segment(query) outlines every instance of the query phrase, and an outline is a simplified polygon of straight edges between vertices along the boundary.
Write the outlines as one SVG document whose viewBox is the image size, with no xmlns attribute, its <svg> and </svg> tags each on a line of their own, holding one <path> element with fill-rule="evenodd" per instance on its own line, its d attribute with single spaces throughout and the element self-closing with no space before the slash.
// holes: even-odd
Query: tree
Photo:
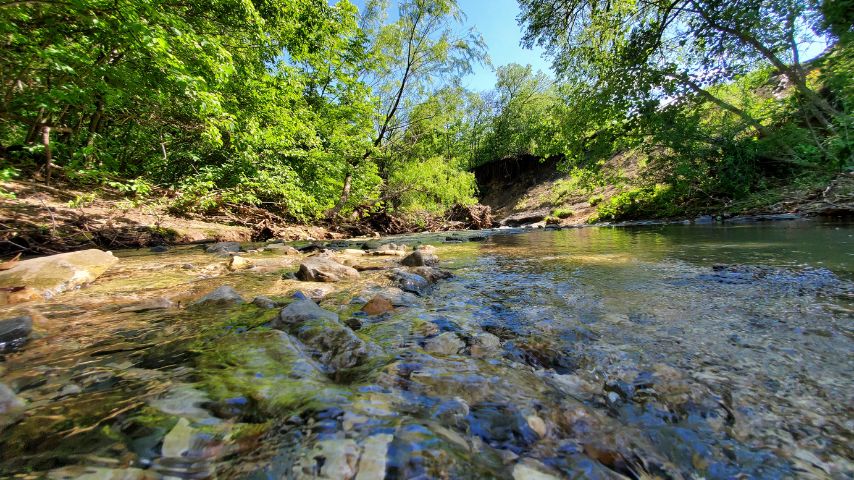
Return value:
<svg viewBox="0 0 854 480">
<path fill-rule="evenodd" d="M 353 171 L 391 138 L 405 130 L 410 119 L 409 112 L 429 94 L 430 90 L 443 82 L 471 71 L 471 64 L 484 58 L 484 46 L 481 37 L 472 30 L 461 36 L 456 33 L 457 26 L 463 22 L 464 17 L 455 0 L 407 0 L 398 3 L 398 19 L 391 24 L 369 27 L 370 21 L 363 24 L 373 36 L 368 49 L 377 53 L 376 70 L 366 72 L 368 82 L 374 86 L 378 115 L 375 120 L 376 135 L 373 140 L 373 148 L 359 157 L 351 158 L 338 203 L 329 212 L 329 216 L 337 216 L 350 199 Z M 367 12 L 380 19 L 378 12 L 383 11 L 382 4 L 369 3 Z"/>
<path fill-rule="evenodd" d="M 738 106 L 710 93 L 707 87 L 734 79 L 764 64 L 771 65 L 801 96 L 809 114 L 825 128 L 831 129 L 840 112 L 812 88 L 808 81 L 800 56 L 803 42 L 815 38 L 814 30 L 819 14 L 815 5 L 801 0 L 645 0 L 637 2 L 624 0 L 520 0 L 522 11 L 519 20 L 527 26 L 523 43 L 529 46 L 536 44 L 544 46 L 554 57 L 557 72 L 575 83 L 583 83 L 621 104 L 629 111 L 645 108 L 651 101 L 693 93 L 740 117 L 761 136 L 769 136 L 767 127 Z"/>
</svg>

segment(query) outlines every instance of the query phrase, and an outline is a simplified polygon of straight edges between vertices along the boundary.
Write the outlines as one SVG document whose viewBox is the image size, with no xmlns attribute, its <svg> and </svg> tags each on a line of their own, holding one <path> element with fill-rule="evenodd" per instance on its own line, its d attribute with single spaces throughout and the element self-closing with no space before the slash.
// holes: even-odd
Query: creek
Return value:
<svg viewBox="0 0 854 480">
<path fill-rule="evenodd" d="M 18 418 L 0 421 L 0 476 L 18 478 L 354 478 L 358 480 L 412 478 L 708 478 L 850 478 L 854 473 L 854 225 L 795 221 L 752 225 L 605 227 L 556 230 L 501 230 L 420 235 L 329 244 L 331 258 L 360 268 L 361 278 L 331 283 L 303 282 L 290 276 L 307 256 L 261 245 L 245 246 L 246 269 L 229 270 L 228 260 L 197 247 L 177 247 L 158 253 L 140 250 L 114 252 L 121 261 L 90 285 L 42 303 L 1 307 L 2 319 L 22 312 L 32 316 L 36 335 L 0 362 L 0 379 L 27 405 Z M 363 305 L 394 284 L 388 273 L 401 257 L 359 253 L 389 242 L 408 245 L 431 244 L 450 278 L 439 279 L 419 296 L 396 291 L 392 309 L 370 316 Z M 312 298 L 341 319 L 280 324 L 282 306 Z M 193 303 L 223 284 L 233 287 L 247 302 Z"/>
</svg>

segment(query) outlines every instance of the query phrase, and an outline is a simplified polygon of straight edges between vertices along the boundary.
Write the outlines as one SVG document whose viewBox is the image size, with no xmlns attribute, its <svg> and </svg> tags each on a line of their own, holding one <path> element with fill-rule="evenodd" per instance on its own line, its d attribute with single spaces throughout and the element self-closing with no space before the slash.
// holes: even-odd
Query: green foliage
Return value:
<svg viewBox="0 0 854 480">
<path fill-rule="evenodd" d="M 551 216 L 555 217 L 559 219 L 565 219 L 570 217 L 574 215 L 575 213 L 572 209 L 557 208 L 551 212 Z"/>
<path fill-rule="evenodd" d="M 73 208 L 79 208 L 87 206 L 93 203 L 98 197 L 96 193 L 76 194 L 75 198 L 67 202 L 68 207 Z"/>
<path fill-rule="evenodd" d="M 676 202 L 676 196 L 672 187 L 668 185 L 654 185 L 656 186 L 631 189 L 615 196 L 608 202 L 599 206 L 595 215 L 589 219 L 590 223 L 601 221 L 631 219 L 658 218 L 673 216 L 683 212 Z"/>
<path fill-rule="evenodd" d="M 13 167 L 4 167 L 0 169 L 0 182 L 5 182 L 11 180 L 15 178 L 19 175 L 19 171 Z M 14 199 L 16 194 L 6 191 L 0 186 L 0 199 L 4 198 L 7 199 Z"/>
<path fill-rule="evenodd" d="M 424 211 L 434 213 L 442 213 L 450 206 L 457 204 L 469 205 L 476 203 L 476 183 L 473 173 L 462 171 L 440 157 L 432 157 L 420 162 L 406 162 L 391 170 L 388 182 L 388 190 L 395 200 L 396 207 L 406 212 Z"/>
</svg>

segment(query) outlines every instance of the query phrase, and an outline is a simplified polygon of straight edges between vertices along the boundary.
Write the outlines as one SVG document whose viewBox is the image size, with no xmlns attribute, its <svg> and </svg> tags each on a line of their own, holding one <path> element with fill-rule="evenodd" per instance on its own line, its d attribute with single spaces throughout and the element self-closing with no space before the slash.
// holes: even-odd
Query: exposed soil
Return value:
<svg viewBox="0 0 854 480">
<path fill-rule="evenodd" d="M 343 234 L 331 232 L 324 227 L 278 224 L 271 229 L 268 214 L 263 209 L 248 209 L 239 221 L 226 217 L 190 218 L 178 217 L 167 212 L 165 199 L 150 200 L 137 204 L 109 191 L 99 191 L 97 196 L 86 203 L 79 200 L 92 193 L 65 185 L 50 186 L 28 181 L 2 182 L 3 190 L 16 194 L 14 199 L 0 198 L 0 254 L 5 256 L 22 251 L 25 255 L 49 254 L 95 246 L 108 249 L 141 247 L 164 244 L 184 244 L 220 241 L 252 241 L 263 235 L 291 240 L 341 238 Z"/>
</svg>

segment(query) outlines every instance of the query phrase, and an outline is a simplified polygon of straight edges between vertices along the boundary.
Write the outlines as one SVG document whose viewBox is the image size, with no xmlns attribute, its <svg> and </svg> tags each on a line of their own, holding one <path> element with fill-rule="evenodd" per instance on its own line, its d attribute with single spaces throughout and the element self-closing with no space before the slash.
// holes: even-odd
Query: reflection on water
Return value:
<svg viewBox="0 0 854 480">
<path fill-rule="evenodd" d="M 121 265 L 89 288 L 29 309 L 43 335 L 0 363 L 0 378 L 28 403 L 24 416 L 0 425 L 0 471 L 3 475 L 106 478 L 516 478 L 849 478 L 852 474 L 852 418 L 854 231 L 850 226 L 797 222 L 767 226 L 603 228 L 492 234 L 486 241 L 440 244 L 444 236 L 409 237 L 406 241 L 434 243 L 443 266 L 455 274 L 412 305 L 372 318 L 357 311 L 373 284 L 389 283 L 383 271 L 366 271 L 361 282 L 335 285 L 304 284 L 281 277 L 298 262 L 267 252 L 254 256 L 256 269 L 230 274 L 216 257 L 188 248 L 157 256 L 124 251 Z M 247 299 L 260 293 L 287 302 L 293 290 L 327 289 L 323 305 L 356 330 L 356 337 L 326 325 L 294 327 L 286 333 L 267 327 L 279 312 L 248 305 L 221 308 L 185 307 L 192 298 L 223 284 L 234 285 Z M 329 357 L 341 358 L 343 345 L 320 337 L 344 338 L 371 353 L 366 360 L 333 369 Z M 139 301 L 166 296 L 182 307 L 133 313 L 122 308 Z"/>
</svg>

